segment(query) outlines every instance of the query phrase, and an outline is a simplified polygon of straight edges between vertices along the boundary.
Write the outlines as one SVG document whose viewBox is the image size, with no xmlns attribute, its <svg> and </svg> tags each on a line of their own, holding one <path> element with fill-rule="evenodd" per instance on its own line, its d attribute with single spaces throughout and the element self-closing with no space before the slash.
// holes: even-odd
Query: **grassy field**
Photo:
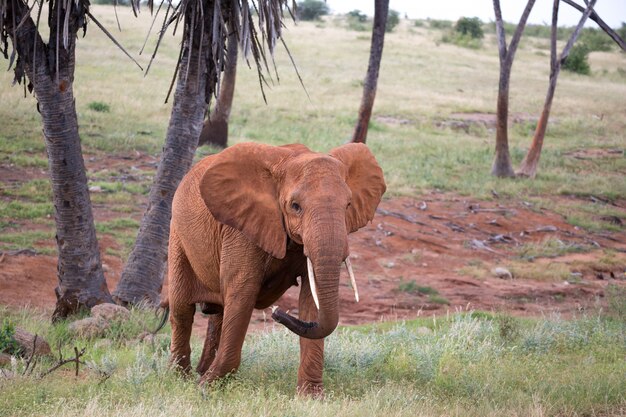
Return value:
<svg viewBox="0 0 626 417">
<path fill-rule="evenodd" d="M 0 318 L 39 334 L 70 356 L 74 346 L 86 347 L 88 365 L 76 379 L 69 368 L 38 380 L 37 375 L 52 365 L 51 358 L 40 363 L 31 376 L 20 376 L 25 363 L 18 360 L 5 369 L 17 375 L 10 379 L 0 377 L 0 416 L 149 415 L 184 415 L 449 416 L 601 416 L 626 414 L 626 294 L 616 286 L 609 313 L 566 320 L 559 317 L 521 319 L 484 313 L 461 313 L 444 318 L 343 329 L 329 338 L 325 373 L 326 401 L 313 401 L 294 397 L 298 359 L 297 338 L 281 329 L 247 338 L 241 372 L 208 391 L 199 390 L 194 379 L 179 378 L 167 366 L 168 335 L 159 336 L 154 343 L 137 343 L 137 334 L 153 325 L 154 319 L 137 310 L 130 321 L 112 326 L 110 347 L 101 341 L 70 338 L 66 322 L 51 326 L 45 313 L 0 308 Z M 434 190 L 480 199 L 522 200 L 563 214 L 570 223 L 592 232 L 623 232 L 626 212 L 610 204 L 626 199 L 626 55 L 616 51 L 591 53 L 591 76 L 561 73 L 537 179 L 500 180 L 489 176 L 494 147 L 494 130 L 479 124 L 458 131 L 446 126 L 456 113 L 495 113 L 498 71 L 497 48 L 493 34 L 488 34 L 480 49 L 467 49 L 441 42 L 443 31 L 403 20 L 394 33 L 387 34 L 375 107 L 367 142 L 383 166 L 388 186 L 387 198 L 404 195 L 415 196 Z M 122 249 L 107 249 L 123 260 L 132 244 L 142 210 L 136 202 L 146 196 L 154 170 L 135 166 L 130 174 L 101 164 L 114 157 L 138 156 L 155 159 L 162 146 L 172 104 L 163 104 L 175 64 L 179 39 L 168 35 L 147 77 L 92 24 L 86 37 L 79 39 L 74 89 L 84 153 L 89 166 L 99 166 L 88 173 L 91 185 L 102 189 L 91 198 L 99 213 L 96 226 L 100 237 L 112 237 Z M 369 33 L 349 30 L 343 20 L 331 18 L 323 22 L 288 24 L 284 35 L 301 73 L 310 99 L 302 88 L 285 52 L 279 46 L 275 59 L 281 81 L 266 87 L 267 105 L 263 101 L 255 71 L 241 62 L 231 120 L 230 142 L 259 141 L 274 144 L 300 142 L 322 152 L 348 141 L 355 123 L 369 51 Z M 9 183 L 0 177 L 0 251 L 26 249 L 53 255 L 54 221 L 46 177 L 47 159 L 34 97 L 24 97 L 21 86 L 11 87 L 12 73 L 0 72 L 0 164 L 4 172 L 24 173 L 28 179 Z M 523 40 L 513 67 L 510 110 L 528 120 L 510 126 L 511 152 L 516 166 L 525 154 L 548 87 L 548 39 L 530 37 Z M 114 34 L 136 56 L 151 23 L 146 9 L 137 20 L 127 8 L 118 9 L 123 30 Z M 93 12 L 112 32 L 116 22 L 112 7 L 94 5 Z M 553 250 L 548 241 L 543 247 L 520 247 L 520 257 Z M 139 61 L 145 66 L 154 46 L 154 36 Z M 194 340 L 194 360 L 200 352 L 199 340 Z M 200 148 L 198 158 L 213 151 Z"/>
<path fill-rule="evenodd" d="M 178 376 L 168 365 L 169 334 L 161 334 L 152 342 L 137 343 L 136 337 L 143 329 L 154 326 L 155 319 L 145 312 L 133 311 L 130 321 L 112 323 L 107 342 L 71 338 L 65 322 L 51 327 L 47 315 L 33 314 L 33 310 L 15 311 L 0 310 L 1 315 L 49 340 L 53 346 L 60 344 L 65 357 L 71 357 L 73 347 L 86 347 L 86 364 L 77 379 L 73 375 L 73 365 L 44 377 L 38 377 L 55 363 L 50 359 L 39 363 L 31 375 L 21 377 L 26 361 L 15 361 L 6 371 L 17 375 L 10 379 L 0 378 L 0 416 L 173 416 L 210 414 L 216 416 L 273 416 L 296 415 L 334 416 L 468 416 L 594 416 L 623 415 L 626 410 L 626 326 L 622 318 L 584 316 L 566 321 L 557 316 L 535 319 L 523 319 L 477 312 L 460 313 L 445 317 L 340 329 L 327 339 L 324 377 L 327 394 L 324 401 L 297 398 L 294 394 L 299 354 L 297 338 L 283 328 L 249 336 L 244 346 L 242 365 L 239 372 L 209 389 L 198 389 L 195 377 L 187 379 Z M 201 347 L 200 340 L 193 340 L 192 359 L 197 360 Z"/>
</svg>

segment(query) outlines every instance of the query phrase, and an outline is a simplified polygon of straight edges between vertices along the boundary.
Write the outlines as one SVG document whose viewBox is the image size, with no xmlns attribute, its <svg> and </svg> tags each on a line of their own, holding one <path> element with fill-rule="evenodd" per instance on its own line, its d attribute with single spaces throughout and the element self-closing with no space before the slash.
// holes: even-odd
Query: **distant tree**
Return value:
<svg viewBox="0 0 626 417">
<path fill-rule="evenodd" d="M 298 2 L 296 10 L 298 19 L 305 21 L 319 20 L 323 16 L 329 14 L 329 7 L 324 1 L 316 0 L 305 0 L 301 2 Z"/>
<path fill-rule="evenodd" d="M 383 49 L 386 23 L 389 7 L 389 0 L 375 0 L 375 11 L 370 52 L 369 62 L 364 84 L 363 93 L 358 115 L 357 123 L 352 138 L 352 142 L 358 142 L 365 143 L 366 141 L 368 128 L 376 93 L 378 76 Z"/>
<path fill-rule="evenodd" d="M 234 94 L 236 78 L 238 53 L 237 34 L 235 31 L 230 31 L 227 43 L 227 52 L 225 66 L 223 71 L 219 90 L 219 94 L 215 106 L 208 119 L 204 123 L 199 140 L 198 146 L 207 145 L 207 144 L 226 149 L 228 141 L 228 125 Z"/>
<path fill-rule="evenodd" d="M 558 59 L 557 56 L 557 39 L 558 13 L 560 0 L 554 0 L 553 6 L 552 19 L 550 70 L 549 84 L 543 110 L 538 122 L 530 148 L 522 162 L 517 175 L 533 178 L 535 177 L 549 118 L 552 102 L 556 88 L 558 76 L 563 63 L 567 58 L 587 19 L 593 10 L 596 0 L 590 0 L 587 5 L 578 24 L 566 44 Z"/>
<path fill-rule="evenodd" d="M 497 107 L 496 142 L 495 158 L 492 167 L 491 175 L 502 177 L 513 177 L 515 174 L 511 163 L 508 142 L 508 122 L 509 90 L 511 71 L 516 51 L 525 27 L 529 15 L 534 5 L 535 0 L 528 0 L 519 22 L 516 28 L 508 48 L 506 44 L 505 33 L 499 0 L 493 0 L 496 22 L 496 32 L 498 43 L 500 68 L 498 92 Z"/>
<path fill-rule="evenodd" d="M 386 26 L 386 32 L 392 32 L 395 27 L 399 24 L 400 20 L 400 14 L 398 11 L 391 9 L 393 10 L 389 10 L 388 15 Z"/>
<path fill-rule="evenodd" d="M 348 18 L 350 18 L 354 19 L 359 22 L 363 23 L 367 21 L 367 15 L 363 13 L 360 10 L 356 9 L 347 13 Z"/>
<path fill-rule="evenodd" d="M 455 23 L 454 30 L 462 35 L 468 36 L 474 39 L 481 39 L 485 36 L 482 27 L 482 21 L 477 17 L 470 18 L 466 17 L 462 17 Z"/>
</svg>

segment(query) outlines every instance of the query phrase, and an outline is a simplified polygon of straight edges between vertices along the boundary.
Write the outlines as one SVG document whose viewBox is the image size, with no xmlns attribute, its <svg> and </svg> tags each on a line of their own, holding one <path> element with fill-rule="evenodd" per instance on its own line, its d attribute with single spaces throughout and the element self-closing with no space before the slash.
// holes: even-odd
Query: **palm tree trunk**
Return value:
<svg viewBox="0 0 626 417">
<path fill-rule="evenodd" d="M 226 62 L 221 82 L 219 94 L 215 107 L 209 118 L 204 124 L 199 141 L 198 146 L 209 144 L 221 148 L 226 148 L 228 141 L 228 125 L 234 94 L 236 78 L 238 53 L 237 36 L 236 32 L 232 31 L 228 37 Z"/>
<path fill-rule="evenodd" d="M 148 206 L 142 220 L 136 242 L 122 275 L 119 283 L 113 294 L 116 302 L 123 305 L 134 304 L 144 301 L 154 304 L 158 304 L 163 278 L 170 227 L 171 209 L 172 201 L 176 188 L 190 167 L 196 150 L 206 108 L 207 86 L 208 79 L 206 57 L 210 50 L 210 37 L 206 33 L 200 34 L 202 24 L 197 24 L 194 29 L 199 32 L 190 37 L 188 32 L 183 35 L 186 44 L 182 54 L 173 106 L 165 144 L 156 176 L 150 192 Z"/>
<path fill-rule="evenodd" d="M 358 115 L 357 123 L 352 138 L 352 142 L 356 142 L 365 143 L 369 124 L 376 94 L 378 76 L 383 49 L 386 24 L 389 6 L 389 0 L 375 0 L 375 10 L 370 53 L 368 68 L 365 80 L 362 99 Z"/>
<path fill-rule="evenodd" d="M 75 61 L 75 45 L 77 26 L 73 14 L 70 18 L 70 32 L 66 49 L 56 41 L 61 29 L 54 22 L 60 21 L 53 16 L 60 12 L 61 2 L 57 2 L 51 13 L 50 43 L 45 46 L 32 19 L 28 17 L 15 32 L 9 31 L 13 43 L 25 72 L 34 89 L 43 123 L 43 133 L 46 146 L 55 212 L 56 238 L 58 253 L 58 285 L 55 290 L 57 299 L 53 320 L 63 318 L 83 307 L 90 308 L 99 303 L 111 301 L 102 269 L 79 134 L 73 89 Z M 21 1 L 9 2 L 9 12 L 13 13 L 14 21 L 20 22 L 29 9 Z"/>
</svg>

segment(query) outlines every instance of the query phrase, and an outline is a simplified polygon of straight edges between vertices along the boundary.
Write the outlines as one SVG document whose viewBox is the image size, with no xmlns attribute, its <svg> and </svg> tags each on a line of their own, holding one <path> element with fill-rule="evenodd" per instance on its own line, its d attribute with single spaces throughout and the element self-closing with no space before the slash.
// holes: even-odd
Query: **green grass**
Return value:
<svg viewBox="0 0 626 417">
<path fill-rule="evenodd" d="M 45 316 L 29 311 L 0 311 L 4 318 L 60 345 L 67 356 L 74 346 L 87 347 L 86 362 L 77 380 L 70 371 L 58 371 L 40 380 L 35 375 L 52 365 L 50 358 L 41 362 L 31 377 L 17 377 L 11 380 L 0 379 L 0 415 L 95 415 L 195 415 L 210 411 L 210 415 L 311 415 L 372 416 L 384 414 L 403 416 L 467 415 L 482 416 L 513 415 L 618 415 L 626 409 L 625 323 L 589 315 L 567 321 L 557 316 L 538 319 L 517 319 L 507 316 L 475 312 L 434 319 L 340 329 L 326 340 L 324 380 L 327 399 L 319 401 L 295 397 L 295 383 L 299 358 L 297 337 L 281 328 L 265 333 L 248 335 L 243 352 L 241 368 L 238 373 L 206 389 L 198 388 L 195 378 L 182 379 L 169 367 L 167 356 L 169 335 L 159 336 L 154 343 L 140 343 L 133 340 L 144 329 L 157 321 L 151 314 L 133 310 L 130 322 L 136 323 L 118 334 L 111 346 L 95 340 L 74 339 L 68 335 L 66 322 L 51 326 Z M 194 338 L 191 358 L 197 362 L 201 344 Z M 426 324 L 433 330 L 428 333 L 417 331 Z M 18 361 L 13 370 L 19 372 L 25 363 Z M 103 380 L 103 372 L 111 375 Z"/>
</svg>

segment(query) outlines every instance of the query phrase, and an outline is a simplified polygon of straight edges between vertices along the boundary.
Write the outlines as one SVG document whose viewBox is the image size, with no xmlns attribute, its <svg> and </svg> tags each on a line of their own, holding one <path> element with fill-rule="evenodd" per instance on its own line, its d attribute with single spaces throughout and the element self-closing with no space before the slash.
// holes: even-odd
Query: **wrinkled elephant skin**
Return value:
<svg viewBox="0 0 626 417">
<path fill-rule="evenodd" d="M 268 308 L 291 286 L 298 285 L 297 277 L 301 277 L 298 318 L 277 309 L 272 316 L 300 337 L 301 358 L 298 376 L 298 392 L 308 394 L 322 394 L 323 339 L 334 331 L 338 322 L 338 291 L 341 265 L 349 254 L 347 235 L 371 222 L 386 187 L 382 171 L 369 149 L 364 144 L 348 144 L 334 149 L 327 154 L 316 153 L 299 144 L 277 147 L 254 143 L 242 143 L 205 158 L 195 165 L 182 181 L 174 196 L 168 258 L 170 320 L 172 327 L 171 359 L 186 372 L 190 370 L 190 338 L 196 303 L 201 303 L 204 311 L 211 314 L 204 348 L 197 369 L 202 375 L 201 382 L 208 383 L 237 369 L 240 363 L 242 345 L 253 310 Z M 315 300 L 309 283 L 314 282 Z"/>
</svg>

